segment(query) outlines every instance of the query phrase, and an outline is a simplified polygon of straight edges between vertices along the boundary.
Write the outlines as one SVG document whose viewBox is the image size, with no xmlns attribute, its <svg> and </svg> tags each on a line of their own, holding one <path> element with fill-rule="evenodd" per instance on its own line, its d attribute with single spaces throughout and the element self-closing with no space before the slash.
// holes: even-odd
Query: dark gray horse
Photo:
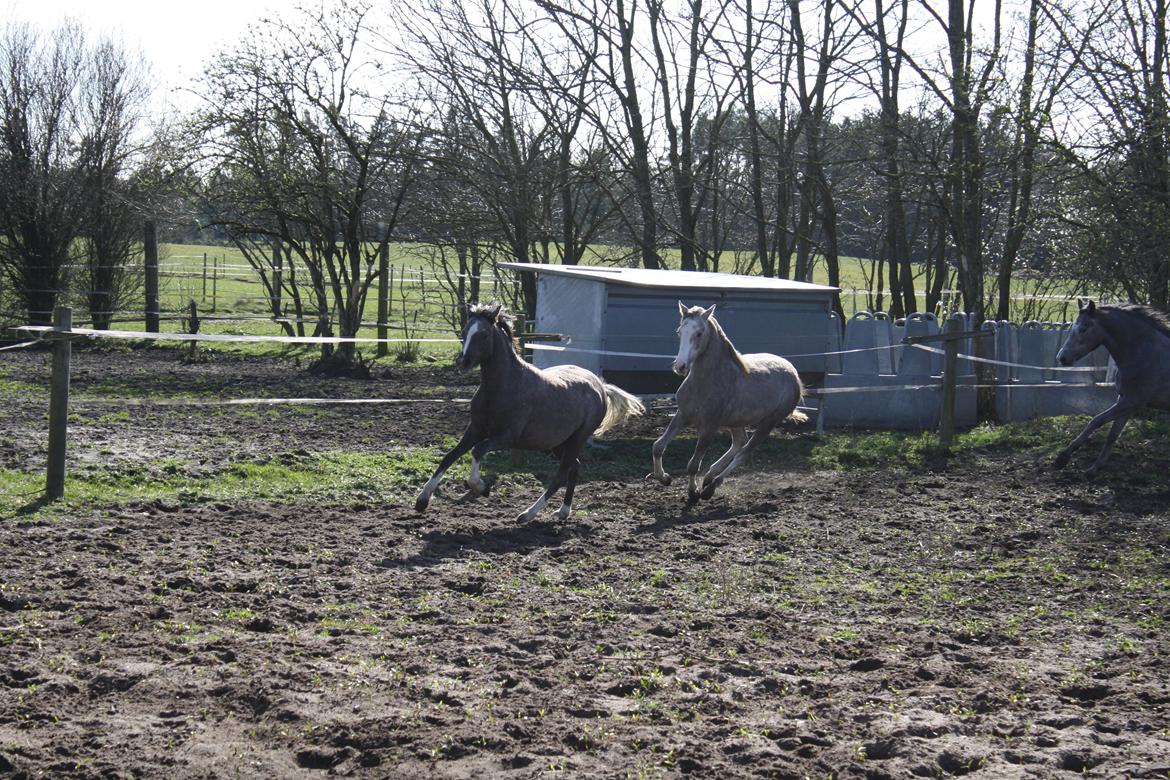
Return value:
<svg viewBox="0 0 1170 780">
<path fill-rule="evenodd" d="M 1061 468 L 1068 464 L 1071 454 L 1085 443 L 1094 430 L 1107 422 L 1113 422 L 1102 451 L 1085 474 L 1091 476 L 1098 472 L 1106 461 L 1122 429 L 1133 414 L 1146 406 L 1170 410 L 1170 317 L 1150 307 L 1137 305 L 1097 306 L 1090 301 L 1082 306 L 1067 340 L 1057 354 L 1057 361 L 1063 366 L 1070 366 L 1099 346 L 1105 346 L 1117 367 L 1119 397 L 1113 405 L 1093 418 L 1076 438 L 1056 456 L 1054 468 Z"/>
<path fill-rule="evenodd" d="M 473 459 L 464 501 L 487 495 L 488 488 L 480 476 L 480 464 L 487 452 L 504 449 L 551 450 L 560 460 L 559 469 L 540 498 L 516 519 L 521 522 L 531 521 L 560 487 L 565 486 L 564 500 L 557 516 L 563 520 L 569 516 L 579 468 L 578 455 L 590 435 L 600 435 L 629 417 L 645 412 L 641 400 L 604 381 L 585 368 L 569 365 L 556 366 L 541 370 L 524 361 L 516 351 L 512 329 L 499 304 L 470 306 L 458 365 L 466 371 L 481 365 L 481 383 L 471 402 L 471 420 L 459 443 L 446 454 L 416 500 L 415 511 L 425 510 L 445 471 L 470 449 Z"/>
<path fill-rule="evenodd" d="M 671 485 L 671 478 L 662 468 L 662 457 L 668 444 L 683 426 L 695 426 L 698 434 L 695 450 L 688 464 L 688 503 L 710 498 L 726 477 L 743 462 L 776 425 L 789 418 L 803 422 L 808 418 L 796 409 L 804 390 L 796 369 L 787 359 L 768 353 L 741 354 L 730 341 L 713 315 L 716 308 L 686 307 L 680 301 L 679 352 L 672 369 L 685 378 L 676 395 L 678 410 L 662 435 L 653 446 L 653 475 L 661 484 Z M 723 428 L 732 434 L 731 448 L 703 473 L 701 492 L 697 483 L 699 470 L 705 453 Z M 756 429 L 749 439 L 747 432 L 749 426 Z"/>
</svg>

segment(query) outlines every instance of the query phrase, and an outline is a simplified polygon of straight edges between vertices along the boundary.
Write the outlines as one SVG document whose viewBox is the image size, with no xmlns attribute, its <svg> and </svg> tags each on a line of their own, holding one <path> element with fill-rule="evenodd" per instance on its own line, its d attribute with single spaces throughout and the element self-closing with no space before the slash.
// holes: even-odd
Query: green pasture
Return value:
<svg viewBox="0 0 1170 780">
<path fill-rule="evenodd" d="M 161 332 L 184 332 L 184 318 L 190 301 L 195 301 L 200 318 L 200 333 L 242 336 L 281 336 L 285 331 L 272 320 L 271 304 L 257 275 L 237 248 L 223 245 L 167 244 L 160 245 Z M 453 339 L 456 335 L 442 308 L 455 303 L 452 293 L 438 282 L 425 246 L 402 243 L 391 246 L 390 262 L 394 272 L 388 316 L 389 337 L 404 340 L 389 346 L 389 360 L 447 360 L 457 347 L 454 343 L 423 343 L 419 339 Z M 1012 319 L 1071 319 L 1076 307 L 1069 299 L 1077 288 L 1073 282 L 1055 287 L 1050 280 L 1022 278 L 1013 282 L 1018 314 Z M 842 305 L 847 316 L 872 307 L 865 292 L 871 285 L 874 261 L 848 257 L 841 259 Z M 198 348 L 264 355 L 296 356 L 310 359 L 320 353 L 320 347 L 264 343 L 224 343 L 203 341 Z M 514 293 L 518 281 L 505 271 L 498 279 L 487 273 L 482 282 L 480 298 L 508 300 L 499 285 L 510 285 Z M 367 296 L 363 320 L 369 324 L 357 334 L 363 338 L 378 338 L 378 292 L 375 284 Z M 115 320 L 116 330 L 145 331 L 139 302 L 131 302 Z M 629 254 L 619 247 L 593 246 L 586 263 L 618 262 Z M 747 255 L 724 254 L 720 264 L 721 272 L 745 271 Z M 311 317 L 316 308 L 302 267 L 299 286 L 307 315 Z M 822 261 L 814 265 L 814 282 L 828 284 L 827 274 Z M 357 349 L 364 358 L 374 358 L 376 345 L 363 344 Z M 678 267 L 678 252 L 664 252 L 666 264 Z M 943 301 L 946 308 L 959 305 L 954 294 Z M 85 324 L 85 312 L 75 309 L 75 322 Z M 316 323 L 305 322 L 305 334 L 312 335 Z M 291 315 L 291 299 L 285 295 L 285 311 Z M 882 299 L 882 308 L 889 308 L 888 295 Z M 425 286 L 420 286 L 419 273 L 426 278 Z M 921 276 L 915 283 L 921 288 L 925 281 Z"/>
</svg>

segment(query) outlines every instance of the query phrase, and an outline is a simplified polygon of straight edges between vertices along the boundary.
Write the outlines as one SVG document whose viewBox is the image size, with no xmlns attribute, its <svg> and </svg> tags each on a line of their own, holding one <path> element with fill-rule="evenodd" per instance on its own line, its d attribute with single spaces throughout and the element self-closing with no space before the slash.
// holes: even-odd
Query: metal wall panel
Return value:
<svg viewBox="0 0 1170 780">
<path fill-rule="evenodd" d="M 827 363 L 823 353 L 832 349 L 827 326 L 831 310 L 831 293 L 784 293 L 767 295 L 737 292 L 713 293 L 704 298 L 694 296 L 693 291 L 646 291 L 628 287 L 610 286 L 608 294 L 603 330 L 604 349 L 612 351 L 652 353 L 672 356 L 677 353 L 678 299 L 688 306 L 717 304 L 716 317 L 738 349 L 743 353 L 769 352 L 790 358 L 799 371 L 823 374 Z M 670 358 L 629 357 L 605 355 L 601 367 L 608 371 L 670 371 Z"/>
<path fill-rule="evenodd" d="M 584 279 L 538 274 L 536 330 L 541 333 L 561 333 L 571 338 L 569 344 L 548 342 L 555 346 L 597 351 L 602 348 L 601 327 L 605 303 L 605 285 L 600 282 Z M 541 368 L 562 364 L 578 365 L 600 374 L 602 366 L 601 355 L 591 352 L 536 350 L 533 354 L 533 364 Z"/>
</svg>

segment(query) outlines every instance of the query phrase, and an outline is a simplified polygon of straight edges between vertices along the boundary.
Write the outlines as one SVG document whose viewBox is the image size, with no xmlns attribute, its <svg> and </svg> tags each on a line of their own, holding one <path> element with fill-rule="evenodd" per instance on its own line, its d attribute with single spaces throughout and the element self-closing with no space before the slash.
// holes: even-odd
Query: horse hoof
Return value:
<svg viewBox="0 0 1170 780">
<path fill-rule="evenodd" d="M 522 525 L 529 523 L 534 518 L 527 512 L 521 512 L 516 518 L 516 523 Z"/>
<path fill-rule="evenodd" d="M 567 520 L 571 513 L 571 507 L 567 506 L 562 506 L 557 514 L 557 518 L 562 521 Z"/>
<path fill-rule="evenodd" d="M 693 506 L 699 502 L 700 498 L 700 494 L 697 492 L 688 492 L 686 504 L 688 507 Z"/>
<path fill-rule="evenodd" d="M 1062 469 L 1070 462 L 1070 455 L 1062 451 L 1055 459 L 1053 463 L 1053 469 Z"/>
<path fill-rule="evenodd" d="M 415 512 L 422 513 L 426 509 L 429 504 L 429 499 L 427 498 L 419 497 L 416 501 L 414 506 Z"/>
<path fill-rule="evenodd" d="M 710 483 L 712 484 L 705 485 L 702 490 L 700 495 L 703 500 L 708 500 L 712 498 L 717 487 L 717 483 Z"/>
</svg>

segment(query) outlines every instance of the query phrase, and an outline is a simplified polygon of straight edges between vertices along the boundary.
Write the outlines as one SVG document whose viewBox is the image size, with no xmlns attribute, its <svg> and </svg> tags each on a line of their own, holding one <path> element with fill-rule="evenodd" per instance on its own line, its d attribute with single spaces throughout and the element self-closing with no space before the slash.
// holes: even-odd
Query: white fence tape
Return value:
<svg viewBox="0 0 1170 780">
<path fill-rule="evenodd" d="M 69 333 L 94 339 L 99 338 L 152 340 L 310 344 L 373 343 L 460 343 L 457 338 L 431 339 L 339 337 L 255 336 L 220 334 L 190 334 L 88 329 L 75 327 Z M 249 398 L 245 399 L 127 399 L 77 399 L 79 403 L 135 405 L 188 405 L 365 404 L 448 403 L 467 403 L 470 399 L 395 399 Z M 939 389 L 942 383 L 864 386 L 809 389 L 805 395 L 812 396 L 865 392 L 886 392 L 906 390 Z M 572 352 L 627 357 L 640 357 L 671 360 L 676 356 L 668 354 L 600 350 L 556 345 L 529 343 L 524 346 L 529 349 L 559 352 Z M 1088 372 L 1101 370 L 1096 367 L 1047 367 L 1001 361 L 959 353 L 959 359 L 1011 367 L 1070 372 Z M 956 387 L 973 388 L 1044 388 L 1067 387 L 1059 383 L 1021 384 L 960 384 Z M 789 356 L 795 358 L 839 355 L 889 349 L 889 344 L 873 347 Z M 49 326 L 20 326 L 16 330 L 37 334 L 40 340 L 57 331 Z M 906 346 L 944 355 L 946 350 L 921 344 L 911 344 Z M 32 341 L 0 348 L 0 351 L 27 347 L 39 342 Z M 1094 383 L 1101 387 L 1113 387 L 1113 383 Z"/>
<path fill-rule="evenodd" d="M 72 328 L 68 334 L 94 338 L 103 338 L 137 340 L 156 340 L 210 342 L 243 342 L 305 344 L 380 343 L 460 343 L 458 339 L 448 338 L 437 339 L 423 338 L 392 338 L 313 336 L 263 336 L 219 334 L 195 334 L 105 330 L 82 328 Z M 50 334 L 66 332 L 56 331 L 52 326 L 21 326 L 14 329 L 23 332 L 36 333 L 43 339 Z"/>
<path fill-rule="evenodd" d="M 135 340 L 166 340 L 188 342 L 195 341 L 237 343 L 255 342 L 263 343 L 307 344 L 378 343 L 439 343 L 458 344 L 461 340 L 453 338 L 391 338 L 315 336 L 277 336 L 167 333 L 73 328 L 70 333 L 91 338 L 105 338 Z M 570 352 L 622 357 L 639 357 L 668 360 L 673 360 L 676 356 L 672 354 L 633 352 L 593 349 L 547 344 L 527 343 L 525 349 L 559 352 Z M 1078 367 L 1038 366 L 991 359 L 958 352 L 958 359 L 993 365 L 1070 373 L 1100 371 L 1099 367 Z M 891 349 L 899 345 L 882 345 L 874 347 L 792 355 L 785 356 L 790 358 L 825 357 Z M 50 326 L 18 326 L 15 330 L 37 334 L 40 339 L 56 330 Z M 904 345 L 936 354 L 945 354 L 945 350 L 920 344 Z M 1 349 L 14 349 L 30 345 L 26 343 Z"/>
<path fill-rule="evenodd" d="M 941 381 L 930 384 L 919 384 L 841 387 L 825 388 L 805 388 L 805 397 L 814 397 L 842 393 L 879 392 L 932 389 L 940 391 L 942 386 Z M 957 382 L 955 388 L 962 389 L 1007 388 L 1012 390 L 1028 388 L 1039 389 L 1063 389 L 1093 387 L 1117 387 L 1114 383 L 1071 384 L 1057 382 L 1037 383 L 967 383 Z"/>
<path fill-rule="evenodd" d="M 666 360 L 673 360 L 676 356 L 672 354 L 648 353 L 616 351 L 538 344 L 525 344 L 527 349 L 563 352 L 573 352 L 611 356 L 630 357 L 660 358 Z M 995 365 L 1059 372 L 1090 372 L 1103 370 L 1099 367 L 1077 367 L 1039 366 L 995 360 L 961 353 L 957 353 L 958 359 Z M 899 346 L 920 349 L 928 352 L 945 355 L 945 350 L 920 344 L 903 345 L 895 344 L 835 351 L 786 355 L 784 357 L 789 358 L 824 357 L 893 349 Z"/>
<path fill-rule="evenodd" d="M 1069 373 L 1103 371 L 1104 367 L 1087 366 L 1083 367 L 1041 366 L 1002 361 L 959 353 L 957 359 L 1000 366 Z M 931 347 L 921 344 L 912 344 L 913 347 L 932 353 L 945 355 L 945 350 L 935 347 Z"/>
</svg>

